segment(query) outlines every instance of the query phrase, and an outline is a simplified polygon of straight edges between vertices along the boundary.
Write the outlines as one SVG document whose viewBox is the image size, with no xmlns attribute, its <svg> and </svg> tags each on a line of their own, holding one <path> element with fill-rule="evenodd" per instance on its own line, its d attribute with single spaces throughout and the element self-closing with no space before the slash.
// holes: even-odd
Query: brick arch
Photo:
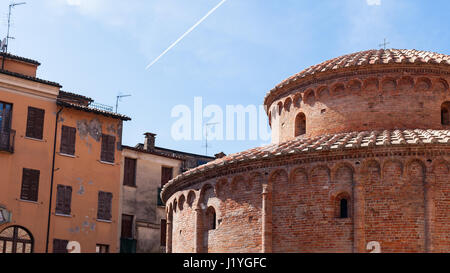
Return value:
<svg viewBox="0 0 450 273">
<path fill-rule="evenodd" d="M 300 105 L 302 101 L 303 100 L 302 95 L 301 93 L 297 93 L 294 95 L 293 102 L 294 107 L 299 108 L 300 108 Z"/>
<path fill-rule="evenodd" d="M 317 98 L 322 101 L 325 101 L 331 97 L 331 94 L 329 89 L 328 86 L 322 86 L 317 89 Z"/>
<path fill-rule="evenodd" d="M 298 167 L 291 171 L 289 178 L 290 184 L 294 185 L 295 186 L 304 185 L 308 184 L 308 174 L 307 170 L 301 167 Z"/>
<path fill-rule="evenodd" d="M 185 194 L 181 194 L 181 195 L 178 199 L 178 208 L 181 212 L 184 208 L 184 207 L 186 199 L 184 195 Z"/>
<path fill-rule="evenodd" d="M 381 178 L 381 173 L 382 171 L 380 163 L 376 160 L 374 159 L 370 159 L 363 162 L 362 173 L 363 175 L 369 183 L 374 182 L 378 182 Z"/>
<path fill-rule="evenodd" d="M 345 94 L 346 89 L 344 84 L 340 82 L 335 84 L 332 87 L 332 96 L 341 96 Z"/>
<path fill-rule="evenodd" d="M 366 79 L 363 82 L 363 89 L 364 91 L 373 92 L 378 92 L 379 90 L 379 79 L 377 78 L 372 78 L 374 77 Z"/>
<path fill-rule="evenodd" d="M 316 100 L 316 98 L 315 93 L 313 89 L 308 89 L 304 94 L 304 102 L 309 105 L 312 106 L 315 104 Z"/>
<path fill-rule="evenodd" d="M 415 86 L 415 90 L 421 92 L 423 92 L 431 90 L 432 86 L 432 82 L 429 78 L 425 77 L 421 77 L 417 79 Z"/>
<path fill-rule="evenodd" d="M 391 77 L 384 77 L 381 84 L 383 93 L 384 92 L 395 92 L 397 89 L 398 84 L 397 83 L 396 79 Z"/>
<path fill-rule="evenodd" d="M 342 176 L 343 174 L 339 172 L 343 171 L 348 170 L 350 177 L 347 179 L 351 179 L 348 181 L 353 181 L 354 176 L 355 172 L 355 168 L 350 164 L 346 162 L 342 162 L 337 164 L 332 168 L 331 173 L 331 178 L 333 181 L 344 178 Z"/>
<path fill-rule="evenodd" d="M 279 116 L 281 116 L 283 108 L 283 104 L 280 100 L 280 102 L 278 102 L 277 107 L 278 112 L 277 112 Z"/>
<path fill-rule="evenodd" d="M 350 80 L 347 84 L 347 89 L 351 91 L 352 92 L 360 92 L 362 88 L 362 82 L 358 79 L 352 79 L 354 80 Z"/>
<path fill-rule="evenodd" d="M 398 160 L 393 159 L 389 159 L 382 163 L 382 177 L 383 183 L 393 183 L 394 178 L 402 179 L 402 178 L 404 174 L 404 167 L 402 162 Z"/>
<path fill-rule="evenodd" d="M 439 159 L 435 159 L 431 167 L 432 172 L 435 173 L 439 171 L 443 171 L 449 173 L 450 171 L 450 164 L 446 159 L 442 158 L 437 158 Z M 441 168 L 442 167 L 446 167 L 442 170 L 437 170 Z"/>
<path fill-rule="evenodd" d="M 288 176 L 287 172 L 283 169 L 279 169 L 272 171 L 272 172 L 269 176 L 269 183 L 273 185 L 274 185 L 275 182 L 279 181 L 287 184 L 288 180 Z"/>
<path fill-rule="evenodd" d="M 406 91 L 413 90 L 414 88 L 414 80 L 412 77 L 408 76 L 403 76 L 398 82 L 398 89 L 401 91 Z"/>
<path fill-rule="evenodd" d="M 447 102 L 442 103 L 441 108 L 441 125 L 448 126 L 450 125 L 450 101 L 445 101 Z"/>
<path fill-rule="evenodd" d="M 173 205 L 173 210 L 176 214 L 177 210 L 178 204 L 177 198 L 174 198 Z"/>
<path fill-rule="evenodd" d="M 296 137 L 301 136 L 307 134 L 307 121 L 306 116 L 303 112 L 299 112 L 301 113 L 298 113 L 295 119 L 294 130 L 294 137 Z"/>
<path fill-rule="evenodd" d="M 206 204 L 209 198 L 215 196 L 214 189 L 214 188 L 211 184 L 207 183 L 201 188 L 198 204 Z"/>
<path fill-rule="evenodd" d="M 330 171 L 329 167 L 325 165 L 320 165 L 315 167 L 310 171 L 309 178 L 310 179 L 309 183 L 314 185 L 321 181 L 323 182 L 321 183 L 329 184 L 331 180 Z"/>
<path fill-rule="evenodd" d="M 424 181 L 426 174 L 426 167 L 423 161 L 417 158 L 413 159 L 408 160 L 405 165 L 406 175 L 409 177 L 407 178 L 413 179 L 418 178 L 419 174 L 420 175 L 424 176 L 422 178 Z"/>
<path fill-rule="evenodd" d="M 239 191 L 243 188 L 243 184 L 244 184 L 246 180 L 244 176 L 242 175 L 237 175 L 232 179 L 231 186 L 231 192 L 234 193 L 238 192 Z"/>
<path fill-rule="evenodd" d="M 289 97 L 285 100 L 284 105 L 284 110 L 288 112 L 290 112 L 290 111 L 292 104 L 292 99 Z"/>
<path fill-rule="evenodd" d="M 332 194 L 331 197 L 332 206 L 334 209 L 334 217 L 336 218 L 340 218 L 341 216 L 341 200 L 346 198 L 347 202 L 347 213 L 348 217 L 346 218 L 352 218 L 353 214 L 353 199 L 350 192 L 346 190 L 339 190 Z"/>
<path fill-rule="evenodd" d="M 189 192 L 187 196 L 187 202 L 188 206 L 192 208 L 194 206 L 196 199 L 196 195 L 194 191 L 193 190 L 189 191 Z"/>
<path fill-rule="evenodd" d="M 445 79 L 441 78 L 440 78 L 433 81 L 433 87 L 432 87 L 435 92 L 445 93 L 446 92 L 449 90 L 449 85 L 448 83 Z"/>
</svg>

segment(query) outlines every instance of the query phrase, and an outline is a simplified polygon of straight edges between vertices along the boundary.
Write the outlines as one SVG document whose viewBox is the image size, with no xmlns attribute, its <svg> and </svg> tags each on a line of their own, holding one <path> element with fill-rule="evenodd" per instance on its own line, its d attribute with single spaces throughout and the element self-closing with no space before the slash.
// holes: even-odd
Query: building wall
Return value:
<svg viewBox="0 0 450 273">
<path fill-rule="evenodd" d="M 11 129 L 16 131 L 14 153 L 0 152 L 0 204 L 12 213 L 12 222 L 0 226 L 0 232 L 9 226 L 15 225 L 22 226 L 30 232 L 34 239 L 34 252 L 45 252 L 51 174 L 54 133 L 56 118 L 56 98 L 59 88 L 0 74 L 0 101 L 12 104 L 12 122 Z M 20 201 L 23 171 L 24 167 L 40 171 L 38 201 L 34 202 Z M 30 139 L 26 137 L 27 116 L 29 106 L 45 110 L 43 140 Z"/>
<path fill-rule="evenodd" d="M 375 250 L 372 246 L 381 246 L 381 252 L 450 252 L 448 205 L 450 201 L 447 183 L 450 179 L 449 171 L 450 165 L 449 148 L 423 148 L 406 148 L 376 149 L 369 151 L 346 151 L 316 155 L 312 158 L 291 158 L 268 163 L 257 162 L 232 170 L 227 174 L 208 179 L 176 192 L 167 202 L 167 216 L 173 218 L 171 234 L 168 234 L 169 252 L 352 252 L 369 252 Z M 212 205 L 217 211 L 217 228 L 212 231 L 206 231 L 205 212 Z M 339 218 L 340 209 L 338 200 L 342 197 L 349 199 L 349 218 Z M 196 195 L 192 206 L 184 204 L 180 210 L 180 200 L 185 200 L 191 191 Z M 261 177 L 245 191 L 248 182 L 254 181 L 253 176 Z"/>
<path fill-rule="evenodd" d="M 162 167 L 172 167 L 174 177 L 180 174 L 181 164 L 181 160 L 165 157 L 143 152 L 128 149 L 124 148 L 122 155 L 122 166 L 124 166 L 124 160 L 126 157 L 136 159 L 137 161 L 136 172 L 136 187 L 132 187 L 123 185 L 122 190 L 122 203 L 121 214 L 133 215 L 135 219 L 134 232 L 135 239 L 137 240 L 137 252 L 142 253 L 150 253 L 161 252 L 160 235 L 160 223 L 161 219 L 165 219 L 164 207 L 158 207 L 158 190 L 161 186 L 161 171 Z M 123 184 L 123 175 L 121 184 Z"/>
<path fill-rule="evenodd" d="M 272 103 L 268 108 L 268 112 L 271 119 L 272 139 L 273 143 L 280 143 L 293 139 L 295 135 L 295 120 L 298 114 L 303 113 L 306 117 L 306 137 L 312 137 L 343 132 L 374 130 L 386 130 L 411 128 L 418 129 L 445 129 L 441 122 L 441 105 L 450 99 L 448 72 L 443 72 L 410 67 L 385 70 L 358 71 L 358 75 L 349 76 L 348 73 L 342 75 L 329 73 L 321 76 L 312 84 L 296 88 L 283 95 Z"/>
<path fill-rule="evenodd" d="M 72 186 L 71 217 L 56 215 L 53 208 L 52 216 L 51 245 L 53 238 L 79 242 L 83 253 L 96 253 L 96 244 L 109 245 L 110 253 L 119 252 L 118 237 L 118 228 L 120 224 L 119 211 L 121 184 L 121 155 L 122 121 L 104 116 L 71 109 L 65 107 L 61 112 L 58 124 L 58 133 L 57 137 L 53 202 L 52 208 L 56 207 L 57 184 Z M 68 156 L 60 153 L 61 134 L 62 126 L 67 126 L 76 128 L 75 156 Z M 99 191 L 112 193 L 112 221 L 97 220 L 98 196 Z M 115 154 L 115 163 L 101 163 L 101 153 L 102 133 L 116 137 Z"/>
</svg>

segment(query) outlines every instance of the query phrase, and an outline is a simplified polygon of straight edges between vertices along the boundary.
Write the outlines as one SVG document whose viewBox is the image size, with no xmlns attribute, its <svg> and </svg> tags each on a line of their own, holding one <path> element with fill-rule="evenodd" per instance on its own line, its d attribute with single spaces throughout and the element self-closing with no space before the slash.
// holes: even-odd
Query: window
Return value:
<svg viewBox="0 0 450 273">
<path fill-rule="evenodd" d="M 114 163 L 115 157 L 115 138 L 116 137 L 103 134 L 102 137 L 101 156 L 101 161 L 105 162 Z"/>
<path fill-rule="evenodd" d="M 5 150 L 9 150 L 10 146 L 11 128 L 11 127 L 12 106 L 13 105 L 0 102 L 0 149 Z"/>
<path fill-rule="evenodd" d="M 13 226 L 7 228 L 0 233 L 0 253 L 33 253 L 33 239 L 30 233 L 23 228 L 18 226 Z"/>
<path fill-rule="evenodd" d="M 124 182 L 123 180 L 124 185 L 134 187 L 136 186 L 136 171 L 137 161 L 136 159 L 126 158 L 125 157 L 124 172 Z"/>
<path fill-rule="evenodd" d="M 28 107 L 27 127 L 26 128 L 26 137 L 35 139 L 39 139 L 42 140 L 43 138 L 44 121 L 45 111 L 41 109 L 30 107 Z"/>
<path fill-rule="evenodd" d="M 68 240 L 54 239 L 53 242 L 53 253 L 68 253 L 67 246 L 69 242 Z"/>
<path fill-rule="evenodd" d="M 97 244 L 96 247 L 96 253 L 109 253 L 109 245 L 107 245 Z"/>
<path fill-rule="evenodd" d="M 112 193 L 104 192 L 100 191 L 98 195 L 98 204 L 97 219 L 100 220 L 111 221 L 112 217 L 111 211 L 112 201 Z"/>
<path fill-rule="evenodd" d="M 348 200 L 344 198 L 340 200 L 340 218 L 347 218 L 349 217 L 348 212 Z"/>
<path fill-rule="evenodd" d="M 60 153 L 68 155 L 75 155 L 75 151 L 76 133 L 76 128 L 69 127 L 65 126 L 62 126 L 61 136 Z"/>
<path fill-rule="evenodd" d="M 122 217 L 121 237 L 122 238 L 132 239 L 133 237 L 133 218 L 135 218 L 131 215 L 129 215 L 123 214 Z"/>
<path fill-rule="evenodd" d="M 206 212 L 207 228 L 207 230 L 215 230 L 216 228 L 216 213 L 214 208 L 213 207 L 209 207 Z"/>
<path fill-rule="evenodd" d="M 22 185 L 21 190 L 21 194 L 20 198 L 21 200 L 38 202 L 38 195 L 39 181 L 40 171 L 36 170 L 27 169 L 23 169 Z"/>
<path fill-rule="evenodd" d="M 66 215 L 70 215 L 71 213 L 71 206 L 72 192 L 72 188 L 73 187 L 69 186 L 58 185 L 57 188 L 56 212 L 58 214 Z"/>
<path fill-rule="evenodd" d="M 173 168 L 166 167 L 162 167 L 161 182 L 161 188 L 163 188 L 165 184 L 167 184 L 173 177 Z"/>
<path fill-rule="evenodd" d="M 450 102 L 446 102 L 442 104 L 441 109 L 441 121 L 442 125 L 446 126 L 450 125 Z"/>
<path fill-rule="evenodd" d="M 295 120 L 295 137 L 296 137 L 307 134 L 306 133 L 306 117 L 303 113 L 299 113 L 301 114 L 298 114 Z"/>
<path fill-rule="evenodd" d="M 161 225 L 160 229 L 161 237 L 161 241 L 160 246 L 161 246 L 165 247 L 166 245 L 166 237 L 167 221 L 165 219 L 161 219 Z"/>
</svg>

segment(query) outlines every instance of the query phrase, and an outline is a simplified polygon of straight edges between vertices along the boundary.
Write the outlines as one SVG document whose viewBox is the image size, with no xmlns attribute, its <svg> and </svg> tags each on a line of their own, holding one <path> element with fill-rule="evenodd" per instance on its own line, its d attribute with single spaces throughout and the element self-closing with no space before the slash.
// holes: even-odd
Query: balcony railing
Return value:
<svg viewBox="0 0 450 273">
<path fill-rule="evenodd" d="M 95 109 L 109 112 L 113 112 L 114 110 L 112 106 L 107 105 L 99 103 L 93 102 L 91 103 L 90 103 L 89 107 Z"/>
<path fill-rule="evenodd" d="M 15 136 L 16 132 L 13 130 L 8 130 L 6 131 L 0 131 L 0 151 L 4 151 L 6 152 L 13 153 L 14 151 L 14 146 Z"/>
</svg>

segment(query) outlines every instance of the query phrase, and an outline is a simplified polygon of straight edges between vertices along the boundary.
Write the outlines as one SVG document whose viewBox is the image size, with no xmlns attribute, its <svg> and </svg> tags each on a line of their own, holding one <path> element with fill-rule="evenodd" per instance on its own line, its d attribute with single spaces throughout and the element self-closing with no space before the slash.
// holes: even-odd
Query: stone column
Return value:
<svg viewBox="0 0 450 273">
<path fill-rule="evenodd" d="M 271 187 L 267 180 L 263 185 L 262 198 L 262 253 L 272 253 L 272 200 Z"/>
<path fill-rule="evenodd" d="M 203 253 L 203 227 L 203 213 L 201 207 L 197 206 L 195 209 L 195 216 L 196 220 L 195 225 L 195 235 L 194 239 L 195 249 L 195 253 Z"/>
</svg>

